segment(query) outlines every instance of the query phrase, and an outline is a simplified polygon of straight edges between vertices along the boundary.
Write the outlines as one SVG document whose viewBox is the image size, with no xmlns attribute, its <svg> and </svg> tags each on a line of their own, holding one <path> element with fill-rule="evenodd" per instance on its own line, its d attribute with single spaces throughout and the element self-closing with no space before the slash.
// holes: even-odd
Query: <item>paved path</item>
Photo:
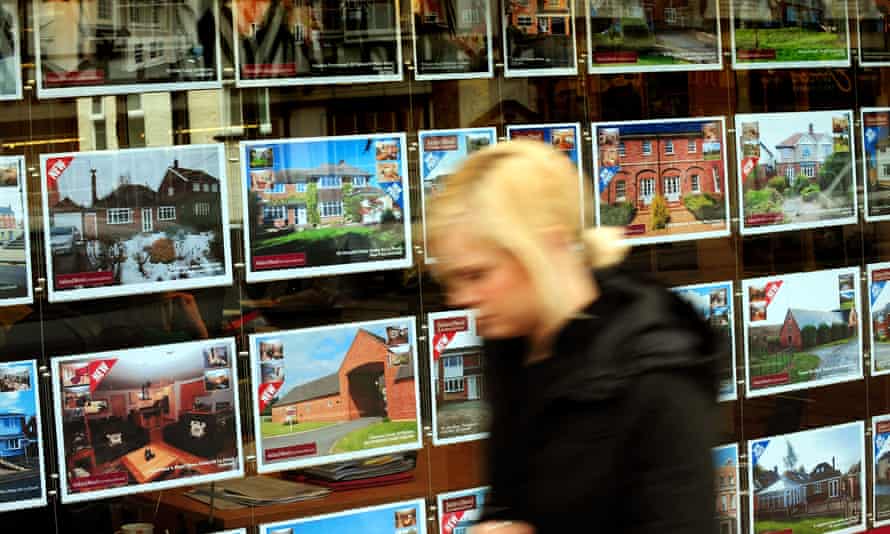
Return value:
<svg viewBox="0 0 890 534">
<path fill-rule="evenodd" d="M 858 340 L 854 339 L 843 345 L 833 346 L 818 348 L 807 351 L 819 356 L 821 362 L 816 377 L 818 379 L 829 378 L 839 376 L 848 376 L 852 374 L 858 374 L 859 366 L 861 366 L 861 358 L 859 352 Z"/>
<path fill-rule="evenodd" d="M 334 425 L 311 431 L 288 435 L 263 438 L 263 449 L 271 449 L 315 442 L 317 446 L 318 455 L 326 455 L 337 441 L 351 432 L 381 421 L 382 417 L 366 417 Z"/>
</svg>

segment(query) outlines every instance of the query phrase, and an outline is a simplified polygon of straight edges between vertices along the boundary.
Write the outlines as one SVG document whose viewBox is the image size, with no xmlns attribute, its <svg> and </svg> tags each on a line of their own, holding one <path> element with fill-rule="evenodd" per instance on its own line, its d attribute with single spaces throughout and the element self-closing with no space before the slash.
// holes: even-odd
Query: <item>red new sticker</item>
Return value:
<svg viewBox="0 0 890 534">
<path fill-rule="evenodd" d="M 89 363 L 87 367 L 87 373 L 89 377 L 90 392 L 94 392 L 102 382 L 118 359 L 107 359 L 105 360 L 96 360 Z"/>
<path fill-rule="evenodd" d="M 768 307 L 780 289 L 782 285 L 783 281 L 781 279 L 776 281 L 768 282 L 765 287 L 764 292 L 766 304 L 767 308 Z"/>
<path fill-rule="evenodd" d="M 760 158 L 753 156 L 749 156 L 742 159 L 742 180 L 746 182 L 752 173 L 756 168 Z"/>
<path fill-rule="evenodd" d="M 261 412 L 265 409 L 269 402 L 270 402 L 275 398 L 283 384 L 283 381 L 273 381 L 275 382 L 264 383 L 259 387 L 258 400 L 259 407 Z"/>
<path fill-rule="evenodd" d="M 434 335 L 433 344 L 433 355 L 434 361 L 437 361 L 447 346 L 453 339 L 457 332 L 446 332 Z"/>
<path fill-rule="evenodd" d="M 58 180 L 71 164 L 74 158 L 73 156 L 63 156 L 61 157 L 48 158 L 46 161 L 46 177 L 47 185 L 50 190 L 58 190 Z"/>
</svg>

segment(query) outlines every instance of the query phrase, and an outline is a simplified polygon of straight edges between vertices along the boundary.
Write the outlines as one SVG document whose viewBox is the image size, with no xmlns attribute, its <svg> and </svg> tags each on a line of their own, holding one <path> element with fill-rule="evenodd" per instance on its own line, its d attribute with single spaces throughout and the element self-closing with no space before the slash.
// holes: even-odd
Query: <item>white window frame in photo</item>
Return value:
<svg viewBox="0 0 890 534">
<path fill-rule="evenodd" d="M 664 153 L 667 155 L 672 155 L 675 153 L 673 140 L 667 139 L 669 140 L 665 140 L 664 147 Z"/>
<path fill-rule="evenodd" d="M 697 143 L 695 139 L 694 138 L 689 140 L 688 139 L 687 148 L 687 152 L 690 153 L 697 153 Z"/>
<path fill-rule="evenodd" d="M 131 208 L 109 208 L 106 212 L 106 223 L 110 225 L 132 224 L 133 220 Z M 121 216 L 125 214 L 125 218 Z"/>
<path fill-rule="evenodd" d="M 171 221 L 176 220 L 176 206 L 158 206 L 158 221 Z"/>
<path fill-rule="evenodd" d="M 343 215 L 343 205 L 342 201 L 323 201 L 318 203 L 320 214 L 323 217 L 339 217 Z"/>
<path fill-rule="evenodd" d="M 269 218 L 274 219 L 286 219 L 287 213 L 286 206 L 282 205 L 276 205 L 272 206 L 263 206 L 263 218 L 265 219 Z"/>
<path fill-rule="evenodd" d="M 690 186 L 691 192 L 696 193 L 701 193 L 701 186 L 700 175 L 696 174 L 690 174 Z"/>
<path fill-rule="evenodd" d="M 651 140 L 645 139 L 642 142 L 642 151 L 643 155 L 647 155 L 647 156 L 652 154 L 652 145 Z"/>
</svg>

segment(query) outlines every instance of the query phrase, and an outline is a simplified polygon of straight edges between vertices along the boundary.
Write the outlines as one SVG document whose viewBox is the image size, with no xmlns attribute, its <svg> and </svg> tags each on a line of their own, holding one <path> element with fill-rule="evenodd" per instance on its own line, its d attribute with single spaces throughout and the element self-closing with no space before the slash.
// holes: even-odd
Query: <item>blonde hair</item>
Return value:
<svg viewBox="0 0 890 534">
<path fill-rule="evenodd" d="M 512 254 L 529 273 L 543 304 L 558 312 L 562 294 L 561 273 L 555 272 L 548 257 L 541 233 L 549 228 L 564 227 L 584 250 L 586 262 L 593 269 L 607 268 L 622 262 L 627 252 L 627 246 L 622 243 L 620 229 L 611 227 L 584 228 L 582 224 L 582 207 L 589 187 L 586 179 L 579 180 L 578 170 L 569 158 L 546 143 L 526 140 L 517 140 L 491 146 L 469 156 L 455 173 L 444 181 L 444 189 L 433 196 L 427 210 L 427 237 L 432 242 L 447 237 L 449 229 L 455 222 L 468 221 L 474 236 L 492 243 Z M 585 220 L 593 221 L 588 210 Z"/>
</svg>

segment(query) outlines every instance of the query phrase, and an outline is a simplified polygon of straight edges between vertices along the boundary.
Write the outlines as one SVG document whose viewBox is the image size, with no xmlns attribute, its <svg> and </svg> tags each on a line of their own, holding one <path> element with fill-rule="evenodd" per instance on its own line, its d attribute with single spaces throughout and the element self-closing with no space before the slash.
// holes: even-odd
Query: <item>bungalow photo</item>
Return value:
<svg viewBox="0 0 890 534">
<path fill-rule="evenodd" d="M 201 341 L 59 358 L 54 361 L 53 377 L 56 402 L 56 430 L 59 462 L 62 467 L 62 500 L 70 502 L 114 496 L 241 476 L 243 469 L 240 460 L 241 447 L 237 389 L 229 384 L 235 381 L 235 365 L 231 360 L 226 369 L 207 361 L 206 353 L 233 354 L 234 339 Z"/>
<path fill-rule="evenodd" d="M 741 523 L 740 492 L 738 457 L 738 445 L 733 444 L 712 449 L 712 456 L 714 471 L 714 492 L 716 499 L 715 532 L 722 534 L 740 534 Z"/>
<path fill-rule="evenodd" d="M 866 108 L 861 111 L 862 126 L 862 148 L 864 161 L 865 215 L 868 221 L 890 220 L 890 108 Z"/>
<path fill-rule="evenodd" d="M 258 456 L 258 469 L 263 472 L 302 467 L 420 448 L 417 367 L 413 318 L 399 319 L 276 332 L 273 338 L 283 345 L 282 370 L 273 370 L 261 361 L 257 354 L 268 335 L 253 335 L 250 342 L 255 389 L 255 422 Z M 407 329 L 407 340 L 386 335 L 394 329 Z M 265 380 L 277 372 L 281 380 Z"/>
<path fill-rule="evenodd" d="M 726 157 L 723 117 L 715 118 L 638 121 L 594 125 L 594 171 L 598 188 L 596 200 L 598 225 L 623 227 L 629 242 L 641 244 L 727 235 L 729 231 Z"/>
<path fill-rule="evenodd" d="M 426 247 L 425 221 L 428 204 L 443 187 L 444 180 L 453 173 L 469 154 L 497 142 L 497 133 L 495 128 L 476 128 L 474 129 L 432 130 L 419 132 L 419 167 L 421 174 L 422 190 L 422 208 L 424 224 L 424 242 Z M 436 260 L 429 256 L 429 252 L 425 248 L 425 259 L 428 263 Z"/>
<path fill-rule="evenodd" d="M 862 421 L 848 424 L 802 431 L 790 434 L 748 441 L 748 449 L 750 461 L 748 471 L 752 497 L 750 504 L 751 534 L 780 532 L 826 534 L 850 534 L 865 530 L 865 475 L 863 471 L 865 451 L 865 429 Z"/>
<path fill-rule="evenodd" d="M 749 396 L 759 396 L 862 378 L 862 360 L 858 268 L 845 268 L 746 280 L 742 282 L 745 331 L 746 368 Z"/>
<path fill-rule="evenodd" d="M 278 279 L 287 276 L 304 276 L 407 267 L 410 263 L 410 228 L 406 221 L 409 215 L 407 169 L 403 134 L 375 135 L 298 139 L 266 142 L 242 142 L 244 180 L 244 217 L 248 227 L 245 240 L 249 281 Z M 249 154 L 270 153 L 271 157 L 248 157 Z"/>
<path fill-rule="evenodd" d="M 24 304 L 31 301 L 30 249 L 28 237 L 28 224 L 27 195 L 24 162 L 24 158 L 20 157 L 0 157 L 0 305 Z"/>
<path fill-rule="evenodd" d="M 806 0 L 792 5 L 781 2 L 762 2 L 750 1 L 734 3 L 732 34 L 734 67 L 743 69 L 811 66 L 850 66 L 847 2 L 840 0 L 823 1 Z"/>
<path fill-rule="evenodd" d="M 816 111 L 812 112 L 736 115 L 736 128 L 746 136 L 739 141 L 739 181 L 743 218 L 741 230 L 746 234 L 763 233 L 850 223 L 855 221 L 856 206 L 855 191 L 855 158 L 852 151 L 850 137 L 851 111 Z"/>
<path fill-rule="evenodd" d="M 890 279 L 890 263 L 881 263 L 868 265 L 868 277 L 870 301 L 870 318 L 872 375 L 890 374 L 890 288 L 887 283 Z"/>
<path fill-rule="evenodd" d="M 38 392 L 35 381 L 37 377 L 36 365 L 35 361 L 0 363 L 0 379 L 4 387 L 0 388 L 0 511 L 13 510 L 42 505 L 46 502 L 43 474 L 42 440 Z"/>
<path fill-rule="evenodd" d="M 435 445 L 462 442 L 486 437 L 490 420 L 490 412 L 486 400 L 483 375 L 484 361 L 481 338 L 477 337 L 474 317 L 470 311 L 447 311 L 428 314 L 428 327 L 431 337 L 429 358 L 433 406 L 433 440 Z"/>
<path fill-rule="evenodd" d="M 671 288 L 676 294 L 691 304 L 703 319 L 707 321 L 722 343 L 721 359 L 719 365 L 719 374 L 720 386 L 718 400 L 722 401 L 735 400 L 737 395 L 736 386 L 735 356 L 734 316 L 732 299 L 733 287 L 732 282 L 720 282 L 716 283 Z"/>
<path fill-rule="evenodd" d="M 231 284 L 231 274 L 223 147 L 219 144 L 50 155 L 42 156 L 45 246 L 50 278 L 50 301 L 61 301 Z"/>
</svg>

